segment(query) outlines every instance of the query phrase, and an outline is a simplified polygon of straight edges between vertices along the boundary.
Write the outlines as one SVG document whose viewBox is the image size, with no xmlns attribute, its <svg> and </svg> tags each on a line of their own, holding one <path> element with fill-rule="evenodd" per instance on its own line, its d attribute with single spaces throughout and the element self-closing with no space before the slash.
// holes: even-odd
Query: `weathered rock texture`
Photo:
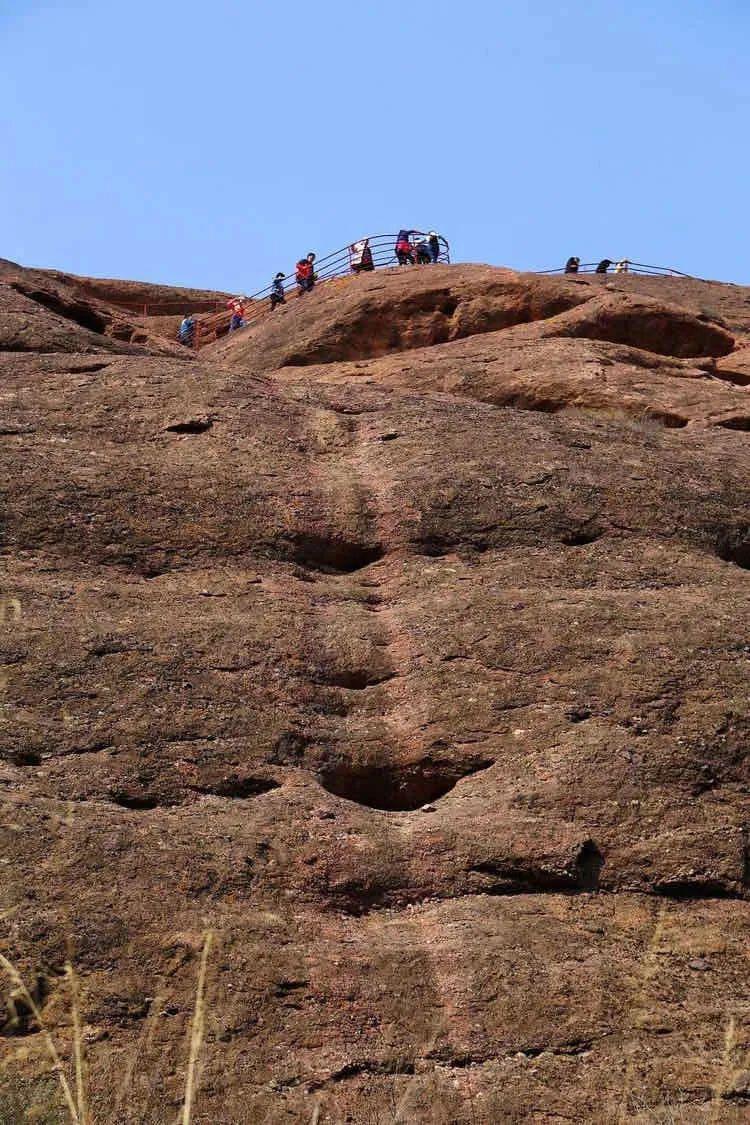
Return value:
<svg viewBox="0 0 750 1125">
<path fill-rule="evenodd" d="M 748 291 L 703 283 L 540 279 L 480 266 L 395 270 L 324 287 L 192 358 L 162 340 L 122 341 L 76 314 L 75 293 L 56 279 L 57 306 L 35 300 L 22 270 L 0 287 L 2 536 L 0 950 L 22 970 L 67 1061 L 73 1050 L 67 960 L 77 969 L 95 1122 L 173 1122 L 182 1100 L 201 948 L 212 933 L 196 1123 L 270 1122 L 744 1122 L 750 1103 L 748 756 L 750 744 L 750 437 Z M 1 1078 L 32 1101 L 53 1096 L 43 1035 L 10 983 L 0 1013 Z"/>
</svg>

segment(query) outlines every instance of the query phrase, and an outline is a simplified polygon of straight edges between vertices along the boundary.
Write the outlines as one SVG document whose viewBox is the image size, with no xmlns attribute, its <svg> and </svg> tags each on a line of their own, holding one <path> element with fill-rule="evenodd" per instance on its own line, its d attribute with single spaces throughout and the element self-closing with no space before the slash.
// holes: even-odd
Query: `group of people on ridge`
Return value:
<svg viewBox="0 0 750 1125">
<path fill-rule="evenodd" d="M 627 259 L 621 259 L 616 264 L 608 258 L 604 258 L 598 264 L 594 272 L 597 274 L 606 274 L 613 265 L 615 265 L 615 273 L 628 273 L 631 262 Z M 580 258 L 576 256 L 572 256 L 567 260 L 564 272 L 567 274 L 574 274 L 578 273 L 580 265 Z"/>
<path fill-rule="evenodd" d="M 399 265 L 437 263 L 441 253 L 440 239 L 435 230 L 426 235 L 421 231 L 402 229 L 398 233 L 394 250 Z M 351 271 L 356 274 L 373 271 L 375 266 L 369 237 L 353 242 L 348 248 Z M 313 290 L 318 279 L 315 270 L 316 253 L 310 252 L 296 263 L 295 280 L 299 297 Z M 279 304 L 285 304 L 284 273 L 280 271 L 275 275 L 270 288 L 270 302 L 272 312 Z M 244 326 L 244 306 L 238 322 L 234 318 L 234 308 L 230 330 Z M 410 241 L 414 235 L 420 236 L 416 242 Z M 238 299 L 234 299 L 230 306 L 235 304 Z"/>
<path fill-rule="evenodd" d="M 427 234 L 413 229 L 401 229 L 397 235 L 394 252 L 399 265 L 438 263 L 441 253 L 440 236 L 433 230 Z M 375 270 L 375 266 L 369 237 L 353 242 L 349 247 L 350 268 L 354 274 Z M 310 252 L 296 263 L 294 276 L 299 297 L 313 290 L 317 280 L 315 269 L 316 253 Z M 227 304 L 230 314 L 229 333 L 245 327 L 246 296 L 229 298 Z M 285 304 L 284 271 L 279 271 L 274 277 L 270 287 L 270 303 L 272 312 L 279 304 Z M 187 314 L 182 320 L 178 333 L 179 341 L 186 346 L 193 347 L 195 342 L 196 323 L 192 314 Z"/>
<path fill-rule="evenodd" d="M 401 229 L 398 234 L 395 247 L 395 252 L 399 265 L 414 264 L 436 264 L 439 260 L 441 250 L 439 237 L 435 231 L 430 231 L 427 236 L 421 231 Z M 411 239 L 414 235 L 419 236 L 416 241 L 412 243 Z"/>
</svg>

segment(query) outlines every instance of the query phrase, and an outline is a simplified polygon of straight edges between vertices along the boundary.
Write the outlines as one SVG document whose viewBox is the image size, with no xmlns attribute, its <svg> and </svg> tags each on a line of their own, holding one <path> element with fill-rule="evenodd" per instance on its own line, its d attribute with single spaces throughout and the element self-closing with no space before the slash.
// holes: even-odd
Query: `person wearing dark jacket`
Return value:
<svg viewBox="0 0 750 1125">
<path fill-rule="evenodd" d="M 429 231 L 428 242 L 432 263 L 436 264 L 439 260 L 440 254 L 440 241 L 436 231 Z"/>
<path fill-rule="evenodd" d="M 564 269 L 566 274 L 577 274 L 580 263 L 580 258 L 574 256 L 569 258 Z"/>
<path fill-rule="evenodd" d="M 271 301 L 271 312 L 275 309 L 278 304 L 285 304 L 285 297 L 283 281 L 285 274 L 280 270 L 275 276 L 271 286 L 270 303 Z"/>
<path fill-rule="evenodd" d="M 432 257 L 427 238 L 421 237 L 415 246 L 417 264 L 432 264 Z"/>
<path fill-rule="evenodd" d="M 613 264 L 612 260 L 607 259 L 605 258 L 599 262 L 596 268 L 596 274 L 606 274 Z"/>
<path fill-rule="evenodd" d="M 413 250 L 410 240 L 411 236 L 420 232 L 413 230 L 401 229 L 397 236 L 395 248 L 395 252 L 399 265 L 412 264 L 415 262 Z"/>
</svg>

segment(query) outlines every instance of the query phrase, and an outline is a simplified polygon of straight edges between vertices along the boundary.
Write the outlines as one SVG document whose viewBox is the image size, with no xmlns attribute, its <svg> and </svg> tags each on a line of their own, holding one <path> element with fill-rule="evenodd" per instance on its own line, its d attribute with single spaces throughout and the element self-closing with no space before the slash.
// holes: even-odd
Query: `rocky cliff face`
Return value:
<svg viewBox="0 0 750 1125">
<path fill-rule="evenodd" d="M 68 957 L 77 968 L 95 1121 L 171 1122 L 182 1099 L 200 950 L 213 933 L 196 1123 L 262 1122 L 745 1121 L 750 1097 L 748 767 L 750 638 L 749 293 L 736 287 L 632 278 L 547 280 L 481 266 L 395 270 L 328 285 L 191 358 L 164 339 L 112 336 L 115 308 L 57 278 L 46 283 L 57 304 L 35 298 L 40 280 L 17 269 L 0 287 L 2 530 L 0 950 L 21 969 L 66 1060 L 72 1049 Z M 8 986 L 0 1013 L 1 1077 L 38 1099 L 49 1063 L 35 1018 Z"/>
</svg>

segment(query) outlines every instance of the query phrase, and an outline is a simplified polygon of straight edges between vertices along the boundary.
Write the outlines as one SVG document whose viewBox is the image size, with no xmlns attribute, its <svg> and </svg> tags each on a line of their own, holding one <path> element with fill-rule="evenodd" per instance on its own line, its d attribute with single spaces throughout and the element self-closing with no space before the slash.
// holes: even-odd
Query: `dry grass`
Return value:
<svg viewBox="0 0 750 1125">
<path fill-rule="evenodd" d="M 625 429 L 647 437 L 661 437 L 666 429 L 681 428 L 676 416 L 667 410 L 660 411 L 645 405 L 640 407 L 633 404 L 630 410 L 620 406 L 608 405 L 599 407 L 567 406 L 557 412 L 560 416 L 587 421 L 593 419 L 617 424 Z"/>
<path fill-rule="evenodd" d="M 631 1113 L 628 1121 L 642 1125 L 678 1125 L 683 1119 L 683 1110 L 679 1105 L 674 1103 L 670 1097 L 666 1096 L 659 1105 L 652 1105 L 646 1099 L 636 1095 L 631 1100 L 630 1105 Z"/>
<path fill-rule="evenodd" d="M 71 998 L 71 1010 L 73 1025 L 73 1037 L 76 1084 L 76 1098 L 79 1120 L 82 1125 L 88 1125 L 88 1116 L 85 1091 L 85 1060 L 83 1042 L 83 1034 L 80 1016 L 79 989 L 78 979 L 70 959 L 65 965 L 65 975 L 70 986 Z"/>
<path fill-rule="evenodd" d="M 729 1017 L 725 1031 L 724 1046 L 721 1069 L 715 1085 L 714 1085 L 709 1125 L 714 1125 L 719 1120 L 723 1095 L 731 1079 L 733 1054 L 737 1042 L 736 1033 L 736 1022 L 734 1017 Z"/>
<path fill-rule="evenodd" d="M 72 1049 L 75 1078 L 74 1091 L 52 1035 L 37 1001 L 25 983 L 17 967 L 1 953 L 0 966 L 13 986 L 12 996 L 23 1003 L 35 1020 L 51 1063 L 58 1090 L 61 1095 L 69 1125 L 94 1125 L 88 1105 L 84 1031 L 81 1016 L 79 981 L 70 958 L 65 965 L 65 978 L 69 987 L 72 1030 Z M 182 1111 L 180 1119 L 181 1125 L 191 1125 L 194 1105 L 198 1087 L 198 1066 L 206 1027 L 206 986 L 209 958 L 215 935 L 212 930 L 206 930 L 204 938 L 196 988 L 194 1012 L 190 1030 L 190 1044 Z M 138 1059 L 152 1032 L 160 1001 L 158 997 L 154 1002 L 135 1051 L 131 1057 L 114 1103 L 112 1121 L 120 1123 L 123 1119 L 123 1110 L 133 1110 L 127 1103 Z M 23 1092 L 23 1084 L 15 1083 L 0 1089 L 0 1125 L 17 1121 L 27 1120 L 29 1107 Z M 60 1120 L 55 1106 L 45 1106 L 43 1119 L 34 1107 L 34 1120 L 52 1123 Z"/>
<path fill-rule="evenodd" d="M 649 983 L 658 970 L 658 961 L 657 954 L 663 934 L 666 914 L 666 904 L 661 902 L 656 913 L 650 938 L 642 956 L 630 1013 L 630 1041 L 628 1047 L 628 1058 L 619 1107 L 616 1118 L 618 1125 L 623 1125 L 630 1120 L 630 1098 L 635 1071 L 635 1060 L 639 1037 L 639 1019 L 645 1004 L 647 991 Z"/>
<path fill-rule="evenodd" d="M 71 1121 L 75 1125 L 82 1125 L 79 1111 L 53 1038 L 45 1022 L 41 1012 L 35 1000 L 25 984 L 18 970 L 4 955 L 0 954 L 0 966 L 6 973 L 15 987 L 16 995 L 23 1000 L 28 1007 L 37 1023 L 46 1048 L 51 1060 Z"/>
<path fill-rule="evenodd" d="M 162 994 L 158 993 L 152 1002 L 138 1041 L 132 1053 L 121 1082 L 113 1109 L 113 1119 L 118 1122 L 121 1118 L 121 1111 L 132 1090 L 133 1079 L 138 1060 L 149 1046 L 156 1026 L 156 1018 L 164 999 Z"/>
<path fill-rule="evenodd" d="M 205 1030 L 205 988 L 208 960 L 214 936 L 212 930 L 207 930 L 205 934 L 197 985 L 195 1007 L 191 1030 L 188 1068 L 186 1078 L 182 1125 L 190 1125 L 194 1098 L 197 1087 L 197 1065 Z"/>
</svg>

